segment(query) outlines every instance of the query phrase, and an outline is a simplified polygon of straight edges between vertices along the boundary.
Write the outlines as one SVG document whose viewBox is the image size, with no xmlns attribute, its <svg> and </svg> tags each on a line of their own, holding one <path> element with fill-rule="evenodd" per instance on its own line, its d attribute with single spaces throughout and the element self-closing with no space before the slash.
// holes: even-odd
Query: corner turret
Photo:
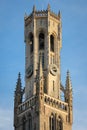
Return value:
<svg viewBox="0 0 87 130">
<path fill-rule="evenodd" d="M 59 9 L 58 16 L 60 19 L 61 17 L 61 13 Z"/>
<path fill-rule="evenodd" d="M 73 121 L 72 116 L 72 84 L 71 83 L 69 71 L 67 71 L 66 83 L 65 92 L 65 102 L 67 102 L 69 107 L 69 115 L 68 120 L 71 124 L 72 123 L 72 119 Z"/>
<path fill-rule="evenodd" d="M 18 110 L 18 105 L 22 103 L 22 88 L 21 81 L 20 74 L 19 72 L 18 77 L 16 87 L 15 93 L 14 96 L 14 125 L 16 128 L 17 124 L 17 110 L 18 112 L 17 108 Z"/>
<path fill-rule="evenodd" d="M 20 74 L 19 72 L 18 76 L 16 88 L 15 93 L 15 105 L 17 106 L 22 103 L 22 88 L 21 81 Z"/>
<path fill-rule="evenodd" d="M 50 4 L 48 4 L 47 9 L 49 12 L 50 10 Z"/>
<path fill-rule="evenodd" d="M 34 4 L 33 8 L 33 12 L 37 11 L 36 10 L 36 6 Z"/>
</svg>

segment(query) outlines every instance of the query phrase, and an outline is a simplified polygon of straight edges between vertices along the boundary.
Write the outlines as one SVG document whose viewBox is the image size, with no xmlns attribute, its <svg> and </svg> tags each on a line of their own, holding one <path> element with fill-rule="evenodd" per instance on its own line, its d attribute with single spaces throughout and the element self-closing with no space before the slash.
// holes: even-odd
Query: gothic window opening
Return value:
<svg viewBox="0 0 87 130">
<path fill-rule="evenodd" d="M 58 130 L 63 130 L 63 123 L 61 117 L 59 115 L 58 120 Z"/>
<path fill-rule="evenodd" d="M 49 127 L 50 129 L 48 130 L 51 130 L 51 117 L 49 117 Z"/>
<path fill-rule="evenodd" d="M 47 93 L 47 86 L 46 88 L 47 83 L 46 76 L 44 76 L 44 93 Z"/>
<path fill-rule="evenodd" d="M 55 119 L 53 113 L 49 118 L 49 126 L 50 130 L 55 130 Z"/>
<path fill-rule="evenodd" d="M 33 34 L 31 33 L 30 33 L 29 37 L 30 43 L 29 41 L 30 45 L 30 51 L 32 54 L 34 46 L 34 45 L 33 41 L 34 42 L 33 38 Z"/>
<path fill-rule="evenodd" d="M 54 118 L 52 116 L 52 130 L 54 130 Z"/>
<path fill-rule="evenodd" d="M 23 117 L 23 130 L 26 130 L 26 119 L 27 118 Z"/>
<path fill-rule="evenodd" d="M 44 50 L 44 38 L 45 38 L 43 33 L 40 33 L 39 36 L 39 50 Z"/>
<path fill-rule="evenodd" d="M 50 35 L 50 51 L 54 52 L 54 36 L 52 35 Z"/>
<path fill-rule="evenodd" d="M 61 117 L 60 116 L 57 118 L 56 119 L 56 115 L 51 114 L 51 116 L 49 118 L 49 130 L 56 130 L 54 129 L 59 130 L 63 130 L 63 122 Z"/>
<path fill-rule="evenodd" d="M 33 116 L 29 115 L 29 130 L 32 130 L 32 117 Z"/>
</svg>

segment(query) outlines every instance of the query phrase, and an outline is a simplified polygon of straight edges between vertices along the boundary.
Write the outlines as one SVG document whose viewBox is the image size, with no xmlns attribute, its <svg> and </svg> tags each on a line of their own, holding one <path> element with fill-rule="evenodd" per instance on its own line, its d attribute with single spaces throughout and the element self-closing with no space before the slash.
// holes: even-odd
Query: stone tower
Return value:
<svg viewBox="0 0 87 130">
<path fill-rule="evenodd" d="M 51 11 L 49 3 L 47 9 L 48 10 L 45 10 L 37 11 L 34 5 L 33 10 L 30 15 L 24 17 L 25 27 L 25 32 L 24 30 L 25 38 L 25 87 L 22 89 L 20 73 L 19 73 L 15 92 L 14 105 L 14 130 L 72 130 L 73 115 L 72 110 L 72 87 L 70 79 L 69 72 L 67 72 L 66 83 L 65 87 L 63 86 L 61 82 L 60 65 L 60 51 L 62 46 L 61 31 L 61 16 L 59 11 L 58 15 L 57 15 Z M 61 98 L 61 94 L 62 92 L 64 96 L 63 101 Z M 22 98 L 25 97 L 25 99 Z"/>
</svg>

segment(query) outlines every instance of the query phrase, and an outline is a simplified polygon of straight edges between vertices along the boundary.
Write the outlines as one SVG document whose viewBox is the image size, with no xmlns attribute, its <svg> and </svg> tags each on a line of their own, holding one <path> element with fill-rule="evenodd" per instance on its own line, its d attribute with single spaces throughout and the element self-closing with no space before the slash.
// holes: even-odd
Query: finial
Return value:
<svg viewBox="0 0 87 130">
<path fill-rule="evenodd" d="M 47 9 L 49 12 L 50 10 L 50 4 L 48 4 Z"/>
<path fill-rule="evenodd" d="M 21 83 L 21 75 L 19 71 L 18 76 L 16 87 L 16 92 L 20 92 L 21 90 L 21 86 L 22 88 Z"/>
<path fill-rule="evenodd" d="M 24 17 L 26 20 L 27 15 L 25 11 Z"/>
<path fill-rule="evenodd" d="M 36 10 L 36 6 L 34 4 L 33 8 L 33 12 L 37 11 Z"/>
<path fill-rule="evenodd" d="M 18 79 L 20 79 L 21 75 L 19 71 L 18 75 Z"/>
<path fill-rule="evenodd" d="M 60 19 L 61 17 L 61 13 L 59 9 L 58 16 Z"/>
<path fill-rule="evenodd" d="M 67 70 L 67 71 L 67 75 L 69 78 L 70 76 L 69 77 L 70 74 L 69 70 Z"/>
</svg>

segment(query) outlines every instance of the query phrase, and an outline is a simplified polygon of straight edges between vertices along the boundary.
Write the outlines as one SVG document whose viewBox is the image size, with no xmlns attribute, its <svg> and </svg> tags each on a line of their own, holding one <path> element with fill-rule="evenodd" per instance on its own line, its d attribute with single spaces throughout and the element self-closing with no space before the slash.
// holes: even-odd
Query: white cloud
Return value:
<svg viewBox="0 0 87 130">
<path fill-rule="evenodd" d="M 4 109 L 0 108 L 0 130 L 13 130 L 13 111 L 12 110 Z"/>
</svg>

